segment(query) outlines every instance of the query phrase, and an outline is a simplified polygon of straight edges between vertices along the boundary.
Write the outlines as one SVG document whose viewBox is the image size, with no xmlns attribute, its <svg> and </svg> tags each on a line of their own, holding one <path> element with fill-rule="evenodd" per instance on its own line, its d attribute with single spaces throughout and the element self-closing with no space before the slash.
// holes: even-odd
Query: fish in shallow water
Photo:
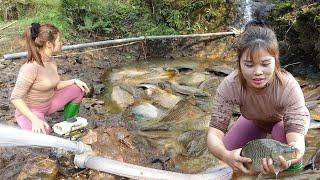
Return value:
<svg viewBox="0 0 320 180">
<path fill-rule="evenodd" d="M 279 172 L 280 170 L 279 166 L 280 164 L 279 156 L 281 155 L 282 156 L 288 161 L 296 158 L 298 151 L 297 149 L 286 144 L 284 144 L 278 141 L 270 139 L 258 139 L 249 142 L 243 147 L 241 152 L 241 156 L 251 158 L 252 162 L 253 163 L 246 163 L 245 166 L 249 169 L 255 172 L 259 172 L 261 168 L 262 163 L 262 159 L 265 158 L 269 159 L 270 157 L 273 161 L 273 165 L 275 170 L 276 176 Z"/>
</svg>

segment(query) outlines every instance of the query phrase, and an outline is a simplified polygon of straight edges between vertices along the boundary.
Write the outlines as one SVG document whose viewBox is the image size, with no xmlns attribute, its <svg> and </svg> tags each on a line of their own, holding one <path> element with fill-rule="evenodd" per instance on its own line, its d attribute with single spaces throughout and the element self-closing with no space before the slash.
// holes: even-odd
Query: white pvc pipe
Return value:
<svg viewBox="0 0 320 180">
<path fill-rule="evenodd" d="M 226 167 L 215 169 L 207 173 L 199 174 L 186 174 L 180 173 L 161 170 L 144 167 L 126 163 L 105 158 L 101 157 L 94 156 L 90 155 L 82 154 L 80 155 L 76 155 L 74 160 L 74 164 L 79 167 L 84 168 L 88 168 L 100 171 L 117 175 L 129 178 L 138 179 L 147 179 L 149 180 L 154 179 L 169 180 L 173 179 L 178 180 L 198 179 L 203 180 L 222 180 L 231 179 L 232 173 L 232 168 Z"/>
<path fill-rule="evenodd" d="M 87 145 L 81 142 L 73 141 L 72 141 L 54 136 L 44 134 L 34 133 L 30 131 L 19 129 L 18 128 L 0 124 L 0 146 L 23 146 L 48 147 L 61 148 L 65 150 L 70 151 L 77 153 L 81 153 L 88 152 L 92 151 L 90 146 Z"/>
<path fill-rule="evenodd" d="M 156 36 L 144 36 L 131 38 L 119 39 L 102 41 L 73 45 L 62 46 L 62 51 L 66 50 L 70 50 L 89 47 L 106 45 L 117 44 L 132 42 L 137 41 L 147 40 L 164 39 L 186 38 L 203 37 L 217 36 L 224 35 L 234 35 L 237 33 L 233 32 L 220 32 L 216 33 L 212 33 L 198 34 L 176 35 Z M 27 52 L 20 52 L 11 54 L 7 54 L 3 55 L 4 59 L 13 59 L 25 57 L 27 56 Z"/>
</svg>

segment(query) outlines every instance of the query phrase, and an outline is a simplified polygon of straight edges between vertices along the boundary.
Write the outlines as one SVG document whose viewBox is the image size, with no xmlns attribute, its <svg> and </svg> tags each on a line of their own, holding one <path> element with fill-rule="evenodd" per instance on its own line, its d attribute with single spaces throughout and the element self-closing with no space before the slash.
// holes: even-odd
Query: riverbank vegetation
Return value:
<svg viewBox="0 0 320 180">
<path fill-rule="evenodd" d="M 73 43 L 87 41 L 133 37 L 147 35 L 161 35 L 176 34 L 199 33 L 225 31 L 231 26 L 235 24 L 235 19 L 238 0 L 181 0 L 177 1 L 173 0 L 94 0 L 90 1 L 84 0 L 2 0 L 2 5 L 0 8 L 0 28 L 15 20 L 19 20 L 6 30 L 0 32 L 0 37 L 5 37 L 9 39 L 22 34 L 25 27 L 29 25 L 33 22 L 45 22 L 53 24 L 63 31 L 65 40 Z M 274 5 L 268 16 L 266 18 L 274 28 L 277 33 L 280 43 L 282 57 L 281 58 L 284 64 L 301 61 L 301 59 L 306 59 L 319 67 L 320 61 L 320 5 L 314 0 L 270 0 Z M 7 46 L 8 43 L 3 43 L 3 47 Z"/>
<path fill-rule="evenodd" d="M 277 0 L 275 2 L 275 6 L 268 18 L 277 33 L 282 49 L 282 59 L 284 63 L 293 62 L 300 62 L 304 60 L 308 63 L 312 62 L 315 65 L 320 69 L 320 3 L 311 0 L 307 1 L 295 0 L 294 1 L 288 0 L 283 1 Z"/>
<path fill-rule="evenodd" d="M 204 0 L 200 1 L 186 0 L 181 1 L 167 0 L 107 0 L 109 1 L 99 0 L 89 1 L 83 0 L 2 0 L 4 5 L 0 7 L 0 21 L 4 22 L 15 20 L 19 20 L 17 27 L 24 27 L 34 21 L 45 22 L 51 23 L 62 29 L 65 35 L 70 38 L 82 36 L 89 37 L 99 37 L 99 36 L 116 38 L 137 36 L 144 35 L 156 35 L 211 32 L 225 28 L 231 20 L 234 5 L 232 0 Z M 21 33 L 24 29 L 18 28 Z"/>
</svg>

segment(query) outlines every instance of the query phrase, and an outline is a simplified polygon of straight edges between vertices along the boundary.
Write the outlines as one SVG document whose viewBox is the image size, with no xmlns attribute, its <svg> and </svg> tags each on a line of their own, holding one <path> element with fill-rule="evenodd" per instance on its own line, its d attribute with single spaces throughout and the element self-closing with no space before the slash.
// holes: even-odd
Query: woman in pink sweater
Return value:
<svg viewBox="0 0 320 180">
<path fill-rule="evenodd" d="M 273 139 L 286 143 L 299 149 L 299 155 L 297 159 L 287 162 L 284 158 L 280 156 L 281 164 L 281 170 L 287 169 L 291 163 L 296 165 L 290 166 L 298 169 L 302 167 L 301 158 L 305 151 L 305 141 L 304 137 L 308 130 L 310 122 L 310 117 L 309 112 L 305 105 L 304 97 L 301 89 L 298 83 L 291 74 L 282 69 L 280 65 L 278 44 L 275 33 L 267 27 L 255 26 L 247 28 L 241 37 L 238 46 L 238 69 L 225 78 L 218 87 L 215 99 L 207 141 L 209 150 L 218 158 L 226 163 L 236 171 L 251 174 L 251 172 L 242 165 L 246 162 L 251 162 L 251 159 L 240 156 L 241 148 L 248 142 L 255 139 L 264 138 L 270 133 Z M 230 129 L 228 129 L 233 105 L 238 105 L 242 114 Z M 271 159 L 263 159 L 261 168 L 261 172 L 265 174 L 274 172 L 273 163 Z"/>
<path fill-rule="evenodd" d="M 45 116 L 64 108 L 65 112 L 65 119 L 67 119 L 77 115 L 82 98 L 84 94 L 90 92 L 86 84 L 80 80 L 76 79 L 61 81 L 57 71 L 57 65 L 56 61 L 53 57 L 53 54 L 61 50 L 61 33 L 55 26 L 48 24 L 44 24 L 32 23 L 31 27 L 28 27 L 25 32 L 25 38 L 27 46 L 28 54 L 26 63 L 22 65 L 10 99 L 16 109 L 15 117 L 18 124 L 21 128 L 31 130 L 37 133 L 50 133 L 50 127 L 45 120 Z"/>
</svg>

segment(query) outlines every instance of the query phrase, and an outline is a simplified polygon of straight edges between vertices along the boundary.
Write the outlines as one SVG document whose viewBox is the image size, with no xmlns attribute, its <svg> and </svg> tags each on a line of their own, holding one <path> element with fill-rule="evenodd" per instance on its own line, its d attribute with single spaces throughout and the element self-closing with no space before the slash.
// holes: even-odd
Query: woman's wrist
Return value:
<svg viewBox="0 0 320 180">
<path fill-rule="evenodd" d="M 230 155 L 230 151 L 226 150 L 223 154 L 222 152 L 220 158 L 223 162 L 226 162 L 228 159 Z"/>
</svg>

